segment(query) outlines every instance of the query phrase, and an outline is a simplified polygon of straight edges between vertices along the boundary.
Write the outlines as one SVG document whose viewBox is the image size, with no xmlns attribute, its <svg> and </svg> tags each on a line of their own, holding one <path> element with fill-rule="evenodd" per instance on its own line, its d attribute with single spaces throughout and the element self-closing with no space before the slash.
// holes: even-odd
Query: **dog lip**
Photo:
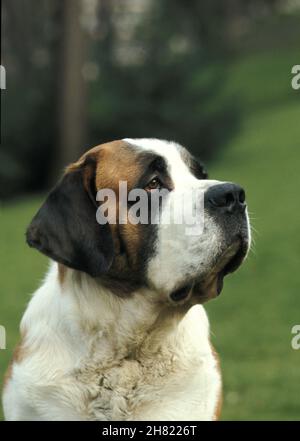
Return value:
<svg viewBox="0 0 300 441">
<path fill-rule="evenodd" d="M 244 239 L 240 239 L 240 244 L 239 248 L 236 253 L 229 261 L 225 266 L 221 272 L 222 272 L 224 276 L 228 275 L 228 274 L 232 273 L 238 269 L 247 255 L 248 247 L 248 241 Z"/>
<path fill-rule="evenodd" d="M 247 254 L 248 248 L 248 243 L 245 239 L 238 237 L 232 244 L 228 246 L 224 252 L 216 259 L 216 262 L 209 274 L 195 285 L 194 292 L 202 302 L 211 299 L 220 295 L 223 288 L 224 277 L 238 269 Z"/>
<path fill-rule="evenodd" d="M 182 287 L 173 291 L 170 295 L 171 300 L 175 302 L 179 302 L 186 299 L 189 295 L 193 287 L 193 283 L 188 283 Z"/>
<path fill-rule="evenodd" d="M 243 254 L 242 249 L 242 243 L 240 237 L 235 240 L 228 246 L 227 246 L 225 250 L 215 258 L 215 262 L 211 269 L 203 281 L 205 282 L 205 279 L 212 279 L 217 275 L 221 273 L 227 274 L 229 272 L 233 272 L 234 268 L 237 268 L 237 263 L 241 263 L 241 259 Z"/>
<path fill-rule="evenodd" d="M 195 295 L 201 303 L 205 302 L 220 295 L 223 288 L 223 280 L 226 275 L 233 272 L 238 269 L 247 254 L 248 248 L 248 242 L 244 239 L 239 237 L 229 245 L 226 249 L 216 260 L 216 262 L 212 269 L 206 277 L 199 280 L 189 282 L 172 292 L 169 297 L 174 303 L 179 304 L 184 303 L 189 298 L 190 294 Z"/>
<path fill-rule="evenodd" d="M 224 277 L 231 273 L 235 272 L 241 265 L 247 254 L 248 248 L 248 242 L 246 239 L 240 238 L 238 242 L 239 243 L 239 247 L 237 251 L 233 256 L 226 264 L 217 275 L 217 295 L 218 297 L 221 293 L 223 286 Z M 226 256 L 226 251 L 225 254 Z"/>
<path fill-rule="evenodd" d="M 223 288 L 224 272 L 225 271 L 221 271 L 217 276 L 217 295 L 219 296 L 221 293 Z"/>
</svg>

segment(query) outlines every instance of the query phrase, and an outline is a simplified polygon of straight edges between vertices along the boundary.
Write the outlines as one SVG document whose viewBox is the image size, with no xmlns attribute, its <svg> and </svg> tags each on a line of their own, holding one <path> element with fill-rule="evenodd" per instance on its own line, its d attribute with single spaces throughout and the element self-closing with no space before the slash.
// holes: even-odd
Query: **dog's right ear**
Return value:
<svg viewBox="0 0 300 441">
<path fill-rule="evenodd" d="M 96 160 L 86 157 L 86 159 L 74 166 L 71 166 L 57 186 L 53 189 L 31 223 L 26 234 L 28 244 L 54 260 L 71 268 L 88 273 L 91 277 L 96 277 L 108 271 L 112 263 L 114 255 L 113 242 L 111 231 L 109 225 L 99 225 L 96 219 L 97 204 L 96 199 L 95 176 Z"/>
</svg>

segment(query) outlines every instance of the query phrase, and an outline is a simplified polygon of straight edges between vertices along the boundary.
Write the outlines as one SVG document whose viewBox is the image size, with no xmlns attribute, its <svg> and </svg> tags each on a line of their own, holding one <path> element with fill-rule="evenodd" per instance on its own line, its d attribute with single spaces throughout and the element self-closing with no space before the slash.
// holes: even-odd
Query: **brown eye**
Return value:
<svg viewBox="0 0 300 441">
<path fill-rule="evenodd" d="M 160 179 L 156 177 L 155 177 L 146 185 L 145 190 L 148 191 L 154 190 L 160 188 L 161 188 L 162 185 Z"/>
</svg>

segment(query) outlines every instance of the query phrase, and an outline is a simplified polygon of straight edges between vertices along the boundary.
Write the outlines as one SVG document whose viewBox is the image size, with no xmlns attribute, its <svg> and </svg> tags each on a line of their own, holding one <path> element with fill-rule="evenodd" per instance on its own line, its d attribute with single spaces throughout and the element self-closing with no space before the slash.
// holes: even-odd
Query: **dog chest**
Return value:
<svg viewBox="0 0 300 441">
<path fill-rule="evenodd" d="M 84 418 L 92 420 L 130 420 L 163 418 L 165 412 L 165 419 L 181 419 L 187 411 L 187 417 L 201 418 L 208 405 L 213 409 L 214 403 L 208 401 L 215 401 L 215 397 L 208 396 L 207 389 L 213 390 L 213 385 L 219 383 L 219 378 L 216 370 L 211 368 L 211 360 L 204 360 L 192 363 L 181 363 L 177 356 L 169 357 L 159 356 L 154 359 L 144 359 L 138 360 L 126 359 L 118 364 L 105 369 L 100 369 L 95 365 L 87 365 L 76 373 L 76 381 L 82 391 L 85 400 Z"/>
</svg>

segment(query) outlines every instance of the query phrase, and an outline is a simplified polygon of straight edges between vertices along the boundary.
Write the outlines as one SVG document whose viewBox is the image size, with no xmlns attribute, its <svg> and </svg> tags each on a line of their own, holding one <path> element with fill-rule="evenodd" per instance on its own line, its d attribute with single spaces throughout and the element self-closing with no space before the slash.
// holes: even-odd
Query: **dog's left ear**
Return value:
<svg viewBox="0 0 300 441">
<path fill-rule="evenodd" d="M 77 165 L 71 166 L 57 186 L 51 191 L 46 200 L 32 221 L 26 233 L 27 243 L 52 259 L 69 267 L 87 273 L 94 278 L 108 271 L 112 263 L 114 255 L 112 234 L 109 225 L 99 225 L 96 219 L 97 206 L 96 201 L 95 174 L 96 160 L 88 157 Z"/>
</svg>

